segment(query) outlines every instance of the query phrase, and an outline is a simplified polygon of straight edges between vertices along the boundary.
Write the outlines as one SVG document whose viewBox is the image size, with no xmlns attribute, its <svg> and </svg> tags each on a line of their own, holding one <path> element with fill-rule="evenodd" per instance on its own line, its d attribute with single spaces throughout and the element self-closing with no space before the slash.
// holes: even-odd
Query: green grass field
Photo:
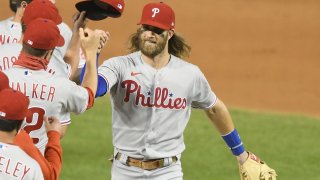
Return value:
<svg viewBox="0 0 320 180">
<path fill-rule="evenodd" d="M 279 180 L 320 180 L 320 119 L 300 116 L 260 113 L 247 111 L 236 109 L 231 109 L 231 114 L 247 150 L 253 151 L 277 171 Z M 78 116 L 73 116 L 71 124 L 67 134 L 62 141 L 63 151 L 63 167 L 60 180 L 103 180 L 110 179 L 111 164 L 108 160 L 113 151 L 111 132 L 111 112 L 109 99 L 106 97 L 97 100 L 94 108 L 82 115 Z M 185 132 L 185 142 L 187 147 L 182 157 L 182 161 L 185 180 L 237 180 L 239 178 L 236 160 L 231 153 L 213 126 L 201 110 L 194 110 L 191 118 Z"/>
</svg>

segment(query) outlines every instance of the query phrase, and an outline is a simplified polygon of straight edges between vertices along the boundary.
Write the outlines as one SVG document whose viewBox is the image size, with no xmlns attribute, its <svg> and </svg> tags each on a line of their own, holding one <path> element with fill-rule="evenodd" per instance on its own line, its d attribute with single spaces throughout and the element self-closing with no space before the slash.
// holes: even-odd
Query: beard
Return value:
<svg viewBox="0 0 320 180">
<path fill-rule="evenodd" d="M 164 34 L 159 35 L 158 42 L 155 38 L 143 39 L 141 37 L 141 33 L 139 36 L 139 48 L 142 53 L 148 57 L 153 58 L 159 54 L 162 53 L 166 46 L 167 42 L 168 35 L 167 32 L 164 36 Z"/>
</svg>

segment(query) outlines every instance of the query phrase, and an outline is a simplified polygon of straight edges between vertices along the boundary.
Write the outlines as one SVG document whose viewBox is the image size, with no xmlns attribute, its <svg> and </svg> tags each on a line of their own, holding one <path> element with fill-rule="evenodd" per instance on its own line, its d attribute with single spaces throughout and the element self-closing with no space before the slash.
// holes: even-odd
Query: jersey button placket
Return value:
<svg viewBox="0 0 320 180">
<path fill-rule="evenodd" d="M 153 107 L 153 116 L 152 121 L 150 125 L 150 129 L 149 134 L 150 142 L 151 144 L 155 142 L 156 140 L 156 134 L 155 130 L 154 123 L 158 117 L 158 113 L 159 109 L 157 107 Z M 159 70 L 155 73 L 154 86 L 154 91 L 156 90 L 155 89 L 159 87 L 160 83 L 159 79 L 160 73 L 161 70 Z M 156 94 L 155 93 L 155 92 L 152 93 Z M 153 96 L 154 98 L 156 97 L 154 96 Z"/>
<path fill-rule="evenodd" d="M 157 108 L 153 106 L 149 108 L 151 108 L 151 111 L 150 120 L 147 127 L 146 128 L 145 142 L 145 146 L 146 148 L 150 148 L 153 137 L 152 139 L 152 129 L 155 116 L 156 109 Z M 156 87 L 156 79 L 157 73 L 154 73 L 153 80 L 152 78 L 152 83 L 151 83 L 152 85 L 149 91 L 151 92 L 151 93 L 152 104 L 155 104 L 154 94 Z"/>
</svg>

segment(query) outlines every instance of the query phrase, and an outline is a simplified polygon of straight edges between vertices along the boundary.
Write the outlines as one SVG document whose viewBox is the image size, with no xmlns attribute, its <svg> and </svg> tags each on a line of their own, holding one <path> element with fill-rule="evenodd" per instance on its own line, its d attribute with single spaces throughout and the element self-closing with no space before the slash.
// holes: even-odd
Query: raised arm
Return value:
<svg viewBox="0 0 320 180">
<path fill-rule="evenodd" d="M 84 12 L 74 14 L 73 18 L 73 22 L 72 35 L 68 48 L 64 57 L 64 61 L 69 64 L 70 64 L 71 68 L 71 74 L 70 78 L 71 80 L 75 80 L 75 75 L 78 68 L 79 61 L 80 57 L 80 43 L 79 28 L 84 27 L 86 22 L 85 16 L 85 12 L 83 11 Z"/>
<path fill-rule="evenodd" d="M 87 28 L 86 29 L 80 28 L 80 30 L 81 48 L 82 48 L 86 58 L 86 64 L 84 76 L 82 84 L 83 87 L 89 88 L 93 96 L 94 97 L 96 93 L 98 80 L 97 74 L 96 59 L 96 55 L 98 51 L 98 49 L 100 45 L 100 35 L 97 33 Z"/>
<path fill-rule="evenodd" d="M 95 33 L 98 33 L 100 36 L 100 47 L 99 45 L 98 51 L 96 57 L 96 64 L 98 67 L 98 61 L 100 53 L 105 45 L 106 45 L 108 40 L 109 40 L 110 35 L 109 32 L 108 32 L 101 30 L 97 29 L 96 31 L 95 29 Z M 95 96 L 96 97 L 100 97 L 106 94 L 108 90 L 108 84 L 105 79 L 101 76 L 98 75 L 98 81 L 97 90 Z M 81 72 L 80 77 L 80 83 L 82 84 L 84 77 L 85 71 L 86 73 L 86 65 L 85 63 L 84 67 Z"/>
</svg>

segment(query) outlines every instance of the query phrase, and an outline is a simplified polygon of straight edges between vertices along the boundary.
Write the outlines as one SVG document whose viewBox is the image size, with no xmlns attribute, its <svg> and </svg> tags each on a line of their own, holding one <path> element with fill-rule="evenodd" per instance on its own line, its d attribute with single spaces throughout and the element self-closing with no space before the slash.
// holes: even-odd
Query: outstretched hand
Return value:
<svg viewBox="0 0 320 180">
<path fill-rule="evenodd" d="M 95 32 L 96 33 L 100 35 L 100 45 L 98 49 L 98 53 L 100 53 L 105 45 L 106 45 L 108 40 L 109 40 L 110 36 L 110 33 L 109 32 L 98 29 L 96 29 Z"/>
</svg>

